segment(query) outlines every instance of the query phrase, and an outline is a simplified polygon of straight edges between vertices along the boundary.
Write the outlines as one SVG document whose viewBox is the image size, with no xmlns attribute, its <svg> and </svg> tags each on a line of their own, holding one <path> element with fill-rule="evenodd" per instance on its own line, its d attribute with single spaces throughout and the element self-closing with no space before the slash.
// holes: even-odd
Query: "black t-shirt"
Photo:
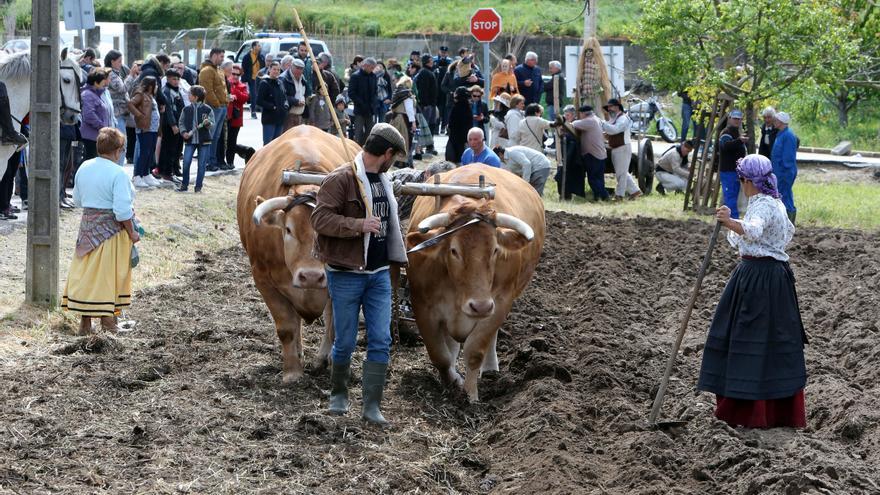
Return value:
<svg viewBox="0 0 880 495">
<path fill-rule="evenodd" d="M 390 209 L 390 205 L 380 178 L 380 174 L 367 172 L 367 176 L 372 196 L 372 214 L 380 219 L 380 228 L 378 234 L 371 234 L 367 256 L 367 264 L 365 268 L 366 271 L 373 271 L 389 265 L 388 246 L 387 238 Z"/>
</svg>

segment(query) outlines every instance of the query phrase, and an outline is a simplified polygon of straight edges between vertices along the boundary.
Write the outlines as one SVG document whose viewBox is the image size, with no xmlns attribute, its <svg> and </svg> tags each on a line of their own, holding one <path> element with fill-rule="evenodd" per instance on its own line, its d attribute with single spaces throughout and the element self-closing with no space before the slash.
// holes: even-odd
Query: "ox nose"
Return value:
<svg viewBox="0 0 880 495">
<path fill-rule="evenodd" d="M 472 316 L 485 317 L 491 315 L 494 310 L 495 304 L 493 299 L 470 299 L 467 303 L 468 311 Z"/>
<path fill-rule="evenodd" d="M 301 269 L 296 272 L 294 279 L 294 287 L 305 289 L 321 289 L 326 287 L 326 276 L 324 270 L 310 269 Z"/>
</svg>

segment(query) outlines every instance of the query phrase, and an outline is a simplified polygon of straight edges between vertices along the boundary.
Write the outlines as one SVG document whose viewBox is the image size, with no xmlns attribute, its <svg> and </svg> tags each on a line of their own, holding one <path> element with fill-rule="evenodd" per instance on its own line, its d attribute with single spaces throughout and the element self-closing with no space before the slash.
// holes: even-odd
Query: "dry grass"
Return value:
<svg viewBox="0 0 880 495">
<path fill-rule="evenodd" d="M 235 205 L 240 175 L 222 175 L 207 180 L 204 193 L 200 195 L 175 193 L 171 188 L 138 192 L 135 203 L 135 209 L 147 233 L 139 245 L 140 265 L 134 270 L 133 287 L 134 292 L 176 279 L 192 260 L 196 251 L 216 251 L 239 243 L 235 212 Z M 72 316 L 57 310 L 49 311 L 24 304 L 25 281 L 24 277 L 26 236 L 26 229 L 20 228 L 0 240 L 0 266 L 0 355 L 20 352 L 32 344 L 45 343 L 48 337 L 46 330 L 50 328 L 67 333 L 76 326 Z M 62 213 L 60 223 L 60 287 L 63 291 L 79 225 L 79 210 Z"/>
</svg>

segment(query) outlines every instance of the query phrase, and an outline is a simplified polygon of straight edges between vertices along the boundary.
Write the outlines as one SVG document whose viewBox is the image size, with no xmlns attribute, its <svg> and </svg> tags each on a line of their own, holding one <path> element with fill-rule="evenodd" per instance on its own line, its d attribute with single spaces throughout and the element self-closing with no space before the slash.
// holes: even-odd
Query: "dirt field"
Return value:
<svg viewBox="0 0 880 495">
<path fill-rule="evenodd" d="M 880 356 L 880 235 L 805 228 L 791 249 L 808 334 L 808 430 L 736 431 L 712 418 L 714 398 L 694 391 L 704 335 L 715 303 L 736 259 L 727 243 L 719 243 L 664 407 L 663 419 L 688 419 L 687 426 L 659 432 L 643 426 L 711 228 L 705 223 L 595 218 L 549 213 L 547 243 L 536 277 L 509 317 L 498 340 L 502 372 L 484 375 L 480 387 L 483 404 L 471 405 L 443 391 L 420 343 L 408 340 L 395 354 L 384 414 L 395 424 L 388 432 L 363 425 L 356 414 L 340 419 L 324 414 L 329 385 L 327 370 L 314 370 L 291 388 L 280 384 L 280 348 L 241 249 L 198 254 L 189 271 L 176 282 L 139 292 L 131 315 L 139 324 L 129 337 L 85 339 L 56 334 L 52 347 L 0 361 L 0 436 L 0 492 L 27 493 L 597 493 L 627 494 L 712 493 L 858 494 L 880 493 L 880 373 L 876 365 Z M 314 328 L 306 332 L 307 356 L 316 349 L 320 333 Z M 359 412 L 360 390 L 356 379 L 353 412 Z"/>
</svg>

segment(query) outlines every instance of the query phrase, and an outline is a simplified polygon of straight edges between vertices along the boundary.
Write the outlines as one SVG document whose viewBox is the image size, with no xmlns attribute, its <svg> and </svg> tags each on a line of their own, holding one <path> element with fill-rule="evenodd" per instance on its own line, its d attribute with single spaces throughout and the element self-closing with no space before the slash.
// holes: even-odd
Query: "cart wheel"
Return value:
<svg viewBox="0 0 880 495">
<path fill-rule="evenodd" d="M 639 187 L 644 195 L 651 195 L 653 185 L 655 168 L 654 161 L 653 145 L 649 139 L 645 138 L 640 141 L 638 150 L 638 161 L 637 174 Z"/>
</svg>

